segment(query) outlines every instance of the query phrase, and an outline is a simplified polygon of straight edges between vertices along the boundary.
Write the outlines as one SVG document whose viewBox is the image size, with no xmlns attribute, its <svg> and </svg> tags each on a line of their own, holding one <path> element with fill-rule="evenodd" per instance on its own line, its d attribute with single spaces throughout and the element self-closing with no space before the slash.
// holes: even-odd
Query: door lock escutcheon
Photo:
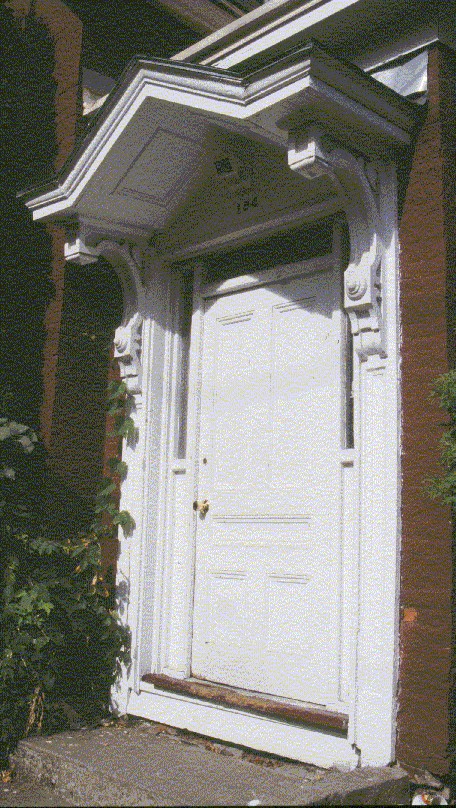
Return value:
<svg viewBox="0 0 456 808">
<path fill-rule="evenodd" d="M 203 500 L 195 500 L 193 503 L 193 509 L 195 512 L 199 512 L 202 516 L 205 516 L 209 509 L 209 503 L 207 499 Z"/>
</svg>

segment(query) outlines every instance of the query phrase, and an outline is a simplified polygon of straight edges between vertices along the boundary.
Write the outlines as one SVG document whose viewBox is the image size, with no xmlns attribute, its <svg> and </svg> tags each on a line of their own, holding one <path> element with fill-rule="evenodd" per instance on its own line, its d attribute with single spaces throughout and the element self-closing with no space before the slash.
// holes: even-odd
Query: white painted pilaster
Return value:
<svg viewBox="0 0 456 808">
<path fill-rule="evenodd" d="M 388 354 L 383 358 L 375 354 L 360 362 L 358 387 L 359 405 L 358 428 L 360 451 L 360 562 L 359 621 L 355 726 L 356 743 L 361 752 L 361 765 L 386 765 L 394 759 L 398 626 L 400 507 L 400 438 L 399 434 L 400 416 L 398 339 L 399 331 L 397 296 L 398 263 L 395 170 L 391 167 L 383 167 L 379 175 L 379 208 L 382 219 L 385 248 L 382 259 L 382 302 Z"/>
</svg>

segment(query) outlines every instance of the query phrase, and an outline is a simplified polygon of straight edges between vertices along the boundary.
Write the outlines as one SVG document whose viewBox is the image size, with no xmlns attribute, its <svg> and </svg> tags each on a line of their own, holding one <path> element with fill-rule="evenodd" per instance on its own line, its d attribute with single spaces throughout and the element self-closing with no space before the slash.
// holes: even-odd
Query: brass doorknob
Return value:
<svg viewBox="0 0 456 808">
<path fill-rule="evenodd" d="M 207 499 L 203 500 L 195 500 L 193 503 L 193 509 L 195 512 L 197 511 L 203 516 L 208 512 L 209 508 L 209 503 Z"/>
</svg>

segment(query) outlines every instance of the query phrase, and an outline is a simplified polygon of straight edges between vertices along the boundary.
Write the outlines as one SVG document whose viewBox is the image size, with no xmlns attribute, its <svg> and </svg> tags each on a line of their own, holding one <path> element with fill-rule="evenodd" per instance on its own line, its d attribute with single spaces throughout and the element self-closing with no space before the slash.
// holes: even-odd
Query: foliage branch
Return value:
<svg viewBox="0 0 456 808">
<path fill-rule="evenodd" d="M 434 383 L 433 396 L 438 399 L 441 407 L 448 414 L 448 420 L 445 425 L 445 431 L 441 439 L 441 458 L 443 469 L 442 473 L 428 481 L 428 492 L 434 498 L 451 507 L 453 522 L 453 601 L 452 683 L 450 699 L 450 735 L 452 739 L 449 745 L 448 751 L 450 756 L 450 780 L 454 789 L 456 785 L 456 641 L 456 497 L 456 368 L 437 378 Z"/>
<path fill-rule="evenodd" d="M 95 721 L 108 714 L 110 689 L 120 671 L 120 665 L 129 663 L 129 637 L 117 614 L 113 582 L 103 573 L 101 548 L 104 538 L 115 535 L 119 525 L 128 534 L 135 525 L 128 511 L 120 511 L 118 505 L 119 484 L 128 471 L 121 457 L 122 437 L 131 442 L 137 437 L 131 413 L 132 399 L 122 381 L 109 386 L 108 397 L 109 414 L 114 418 L 113 435 L 119 438 L 117 455 L 110 463 L 111 476 L 106 477 L 96 498 L 95 517 L 91 525 L 63 538 L 55 536 L 43 516 L 45 510 L 39 494 L 44 488 L 40 464 L 34 461 L 39 444 L 36 434 L 30 427 L 8 418 L 0 418 L 0 561 L 3 577 L 0 594 L 0 766 L 5 767 L 17 741 L 31 732 L 53 731 Z"/>
<path fill-rule="evenodd" d="M 440 405 L 447 413 L 450 421 L 446 424 L 446 429 L 441 440 L 441 447 L 442 451 L 441 458 L 444 469 L 444 473 L 438 477 L 434 477 L 430 483 L 429 491 L 432 496 L 455 508 L 456 504 L 456 369 L 442 375 L 435 381 L 433 395 L 438 398 Z"/>
<path fill-rule="evenodd" d="M 113 428 L 107 435 L 118 439 L 118 450 L 116 456 L 108 461 L 110 473 L 106 475 L 96 496 L 94 530 L 99 534 L 103 535 L 106 531 L 111 532 L 121 526 L 125 535 L 130 535 L 135 525 L 133 518 L 127 510 L 119 510 L 118 504 L 120 482 L 125 479 L 129 467 L 121 458 L 122 438 L 129 444 L 133 444 L 137 437 L 137 430 L 131 416 L 131 412 L 134 405 L 134 398 L 123 381 L 112 380 L 108 387 L 108 415 L 113 418 Z"/>
</svg>

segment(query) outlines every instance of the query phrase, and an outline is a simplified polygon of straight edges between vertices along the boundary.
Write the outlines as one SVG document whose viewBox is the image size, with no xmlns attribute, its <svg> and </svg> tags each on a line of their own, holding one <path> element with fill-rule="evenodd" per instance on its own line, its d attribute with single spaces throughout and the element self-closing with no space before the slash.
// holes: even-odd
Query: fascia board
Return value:
<svg viewBox="0 0 456 808">
<path fill-rule="evenodd" d="M 345 125 L 347 130 L 355 130 L 354 142 L 356 140 L 356 131 L 361 135 L 370 136 L 372 143 L 372 152 L 376 152 L 375 143 L 377 139 L 380 152 L 384 151 L 385 143 L 389 142 L 390 146 L 408 146 L 411 141 L 411 134 L 409 129 L 405 129 L 387 120 L 377 112 L 370 109 L 316 78 L 312 78 L 309 83 L 309 87 L 306 93 L 307 108 L 304 114 L 308 119 L 310 114 L 313 122 L 325 122 L 324 112 L 333 116 L 332 124 L 327 127 L 337 142 L 337 128 Z M 300 112 L 295 115 L 292 114 L 277 124 L 288 129 L 299 128 Z"/>
<path fill-rule="evenodd" d="M 311 27 L 340 12 L 359 4 L 361 0 L 294 0 L 271 0 L 262 6 L 254 10 L 175 55 L 173 60 L 214 66 L 225 69 L 230 69 L 256 54 L 269 48 L 274 47 L 299 33 L 303 33 Z"/>
<path fill-rule="evenodd" d="M 271 87 L 278 88 L 280 84 L 285 85 L 297 80 L 304 72 L 314 78 L 337 90 L 347 98 L 353 100 L 379 115 L 387 121 L 395 123 L 399 127 L 409 132 L 414 128 L 416 121 L 416 110 L 413 105 L 355 66 L 329 55 L 317 43 L 313 42 L 300 48 L 270 64 L 246 74 L 248 82 L 246 86 L 246 98 L 259 97 L 262 91 L 268 92 Z"/>
<path fill-rule="evenodd" d="M 348 105 L 352 116 L 369 124 L 362 107 L 363 94 L 370 105 L 382 108 L 371 112 L 369 119 L 375 123 L 373 128 L 400 145 L 407 142 L 415 119 L 410 105 L 370 77 L 331 58 L 325 59 L 322 51 L 312 44 L 289 56 L 246 76 L 241 77 L 219 70 L 161 60 L 138 60 L 129 71 L 128 80 L 119 89 L 91 138 L 68 166 L 57 186 L 44 192 L 25 195 L 26 204 L 33 212 L 35 220 L 72 210 L 89 181 L 138 110 L 147 99 L 174 104 L 207 116 L 209 121 L 235 120 L 241 123 L 252 119 L 254 125 L 262 122 L 258 120 L 264 110 L 270 110 L 277 122 L 300 104 L 307 105 L 305 94 L 312 85 L 334 108 L 335 119 L 340 115 L 340 109 Z M 346 87 L 351 99 L 317 78 L 320 74 L 333 84 Z M 280 104 L 294 98 L 291 107 L 281 111 Z M 401 112 L 403 129 L 394 122 Z M 358 84 L 359 101 L 352 99 Z"/>
</svg>

